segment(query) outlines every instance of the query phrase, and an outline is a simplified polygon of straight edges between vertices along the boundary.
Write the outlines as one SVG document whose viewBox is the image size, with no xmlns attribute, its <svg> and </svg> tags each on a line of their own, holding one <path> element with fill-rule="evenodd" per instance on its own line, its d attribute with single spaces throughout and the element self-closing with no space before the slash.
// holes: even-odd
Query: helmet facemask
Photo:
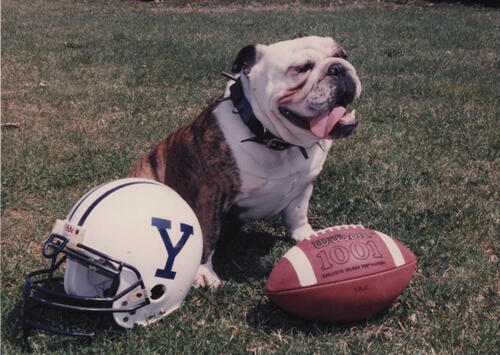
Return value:
<svg viewBox="0 0 500 355">
<path fill-rule="evenodd" d="M 49 268 L 35 271 L 27 275 L 24 290 L 25 301 L 23 315 L 24 337 L 28 338 L 31 328 L 37 328 L 61 334 L 88 337 L 92 337 L 100 323 L 104 314 L 118 312 L 126 312 L 134 314 L 136 310 L 149 304 L 150 302 L 141 274 L 135 267 L 106 255 L 80 243 L 71 246 L 71 238 L 52 233 L 44 245 L 43 250 L 43 256 L 52 260 Z M 95 284 L 94 294 L 82 295 L 74 295 L 64 292 L 64 278 L 61 274 L 61 267 L 68 258 L 73 262 L 75 267 L 87 269 L 87 278 L 90 285 Z M 58 324 L 65 324 L 72 323 L 65 319 L 65 314 L 71 316 L 77 313 L 82 314 L 79 318 L 91 316 L 94 320 L 87 330 L 64 329 L 47 324 L 41 323 L 41 319 L 48 320 L 53 319 L 55 313 L 59 313 L 60 320 L 53 321 Z M 117 294 L 120 282 L 120 276 L 124 270 L 134 273 L 137 278 L 136 282 Z M 122 308 L 113 308 L 113 303 L 128 294 L 128 298 L 134 302 L 122 302 Z M 78 319 L 78 328 L 81 328 L 82 319 Z M 50 313 L 51 317 L 46 316 L 46 312 Z M 58 220 L 56 224 L 63 222 Z"/>
</svg>

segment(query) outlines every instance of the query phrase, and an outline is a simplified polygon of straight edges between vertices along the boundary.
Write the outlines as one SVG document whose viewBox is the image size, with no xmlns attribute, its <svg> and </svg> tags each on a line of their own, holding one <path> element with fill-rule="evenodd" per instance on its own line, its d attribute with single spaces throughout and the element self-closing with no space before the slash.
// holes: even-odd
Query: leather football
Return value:
<svg viewBox="0 0 500 355">
<path fill-rule="evenodd" d="M 334 227 L 322 230 L 291 248 L 279 261 L 273 269 L 266 284 L 266 294 L 275 304 L 287 312 L 309 320 L 333 323 L 347 323 L 367 319 L 389 306 L 403 291 L 409 283 L 416 268 L 417 260 L 414 254 L 400 242 L 380 232 L 356 225 Z"/>
</svg>

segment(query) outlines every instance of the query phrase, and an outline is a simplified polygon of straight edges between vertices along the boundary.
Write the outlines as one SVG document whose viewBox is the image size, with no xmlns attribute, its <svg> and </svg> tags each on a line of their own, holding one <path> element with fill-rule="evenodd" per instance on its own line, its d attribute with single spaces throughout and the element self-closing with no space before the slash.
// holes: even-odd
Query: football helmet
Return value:
<svg viewBox="0 0 500 355">
<path fill-rule="evenodd" d="M 43 248 L 43 255 L 51 260 L 50 268 L 32 272 L 26 276 L 24 295 L 25 299 L 23 317 L 25 340 L 29 335 L 31 328 L 38 328 L 62 334 L 88 336 L 93 336 L 103 313 L 111 313 L 117 324 L 125 328 L 131 328 L 136 324 L 145 325 L 155 322 L 180 307 L 190 288 L 201 261 L 202 251 L 202 232 L 196 215 L 186 202 L 172 189 L 156 181 L 136 178 L 127 178 L 100 185 L 83 196 L 73 207 L 65 220 L 57 220 Z M 47 324 L 42 318 L 55 310 L 59 312 L 89 312 L 97 316 L 89 330 L 77 331 Z"/>
</svg>

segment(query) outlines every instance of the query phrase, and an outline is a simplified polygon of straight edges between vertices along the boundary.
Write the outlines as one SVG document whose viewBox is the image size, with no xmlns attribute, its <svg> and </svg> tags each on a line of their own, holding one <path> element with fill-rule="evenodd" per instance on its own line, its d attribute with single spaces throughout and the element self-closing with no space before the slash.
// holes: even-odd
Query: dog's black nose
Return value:
<svg viewBox="0 0 500 355">
<path fill-rule="evenodd" d="M 327 75 L 332 76 L 341 76 L 345 74 L 345 68 L 341 64 L 335 63 L 330 66 L 327 71 Z"/>
</svg>

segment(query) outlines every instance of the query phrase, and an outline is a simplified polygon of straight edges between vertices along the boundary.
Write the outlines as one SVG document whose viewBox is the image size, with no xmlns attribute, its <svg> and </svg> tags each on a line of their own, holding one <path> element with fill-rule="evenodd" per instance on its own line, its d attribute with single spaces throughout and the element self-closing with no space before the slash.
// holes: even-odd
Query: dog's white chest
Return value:
<svg viewBox="0 0 500 355">
<path fill-rule="evenodd" d="M 320 172 L 332 143 L 325 141 L 307 149 L 308 159 L 305 158 L 298 147 L 293 147 L 283 150 L 272 150 L 261 144 L 241 141 L 252 136 L 240 120 L 239 115 L 227 111 L 233 107 L 227 107 L 224 102 L 216 110 L 222 114 L 217 114 L 219 123 L 227 141 L 232 150 L 239 170 L 241 183 L 241 191 L 234 202 L 242 213 L 238 217 L 244 221 L 249 221 L 270 216 L 282 211 L 290 202 L 303 192 L 312 181 Z"/>
<path fill-rule="evenodd" d="M 256 164 L 247 164 L 242 166 L 240 173 L 242 185 L 241 192 L 237 197 L 236 204 L 243 211 L 239 217 L 244 221 L 248 221 L 262 218 L 276 214 L 282 210 L 294 199 L 305 190 L 315 176 L 312 172 L 307 170 L 292 172 L 287 176 L 280 174 L 273 175 L 273 173 L 283 173 L 273 169 L 261 169 L 259 170 L 249 169 L 249 167 L 255 168 Z M 262 176 L 269 172 L 269 176 Z M 276 166 L 279 170 L 280 165 Z"/>
</svg>

